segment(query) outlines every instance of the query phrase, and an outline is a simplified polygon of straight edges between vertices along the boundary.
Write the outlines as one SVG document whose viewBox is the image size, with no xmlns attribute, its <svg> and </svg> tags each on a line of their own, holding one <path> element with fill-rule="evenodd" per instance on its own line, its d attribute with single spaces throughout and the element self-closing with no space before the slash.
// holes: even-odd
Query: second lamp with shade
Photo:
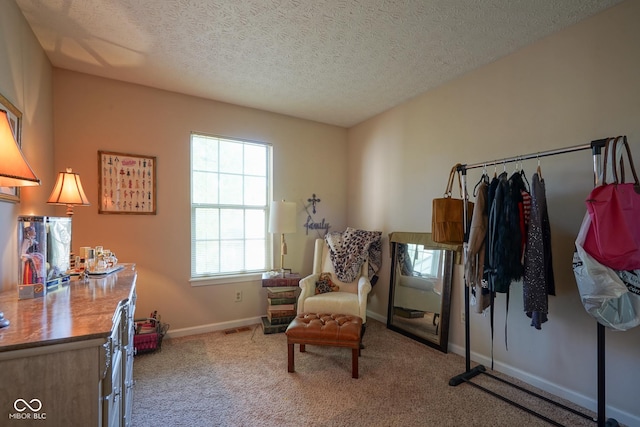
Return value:
<svg viewBox="0 0 640 427">
<path fill-rule="evenodd" d="M 47 202 L 49 204 L 67 205 L 66 215 L 72 219 L 74 206 L 89 206 L 90 204 L 87 197 L 84 192 L 78 173 L 73 173 L 71 168 L 66 168 L 66 172 L 59 172 L 56 182 Z M 71 232 L 69 229 L 69 241 L 68 246 L 70 252 L 72 248 L 71 236 Z"/>
<path fill-rule="evenodd" d="M 280 265 L 283 278 L 286 270 L 292 271 L 284 268 L 284 257 L 287 253 L 287 248 L 285 238 L 285 234 L 290 233 L 294 233 L 296 230 L 296 203 L 283 201 L 274 201 L 271 206 L 269 226 L 269 232 L 276 234 L 281 234 L 281 258 Z"/>
<path fill-rule="evenodd" d="M 47 203 L 52 204 L 67 205 L 67 216 L 73 216 L 73 206 L 89 206 L 90 204 L 85 194 L 78 174 L 72 172 L 72 168 L 66 168 L 66 171 L 58 174 L 57 180 L 49 198 Z"/>
</svg>

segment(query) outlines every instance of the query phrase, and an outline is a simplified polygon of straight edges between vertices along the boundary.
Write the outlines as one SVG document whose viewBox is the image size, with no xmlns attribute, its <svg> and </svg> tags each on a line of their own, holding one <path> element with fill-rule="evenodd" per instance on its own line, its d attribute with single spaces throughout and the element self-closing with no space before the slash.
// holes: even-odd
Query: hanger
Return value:
<svg viewBox="0 0 640 427">
<path fill-rule="evenodd" d="M 530 186 L 525 174 L 524 170 L 523 161 L 524 161 L 522 157 L 519 156 L 514 159 L 515 165 L 514 170 L 512 174 L 508 180 L 520 180 L 522 183 L 522 185 L 527 192 L 530 192 Z"/>
<path fill-rule="evenodd" d="M 514 168 L 513 172 L 511 176 L 512 177 L 520 175 L 520 166 L 519 161 L 520 163 L 520 157 L 515 157 L 514 160 Z M 506 171 L 506 166 L 505 168 L 505 173 Z"/>
<path fill-rule="evenodd" d="M 473 196 L 477 198 L 477 190 L 479 185 L 484 182 L 487 185 L 489 185 L 489 177 L 487 173 L 486 166 L 484 163 L 483 167 L 483 171 L 482 175 L 479 180 L 474 187 L 473 192 Z"/>
<path fill-rule="evenodd" d="M 521 166 L 520 173 L 522 177 L 525 184 L 525 187 L 526 191 L 530 193 L 531 192 L 530 187 L 530 185 L 526 176 L 526 174 L 524 171 L 524 167 L 521 159 Z"/>
<path fill-rule="evenodd" d="M 540 163 L 539 152 L 536 157 L 537 157 L 537 167 L 536 172 L 540 180 L 542 180 L 541 168 Z"/>
</svg>

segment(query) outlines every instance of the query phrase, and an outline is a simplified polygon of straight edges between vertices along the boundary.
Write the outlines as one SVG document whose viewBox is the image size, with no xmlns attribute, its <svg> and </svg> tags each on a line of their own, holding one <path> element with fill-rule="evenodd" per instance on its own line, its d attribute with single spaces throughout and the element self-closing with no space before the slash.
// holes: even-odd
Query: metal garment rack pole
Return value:
<svg viewBox="0 0 640 427">
<path fill-rule="evenodd" d="M 489 389 L 471 382 L 472 378 L 480 374 L 484 374 L 554 405 L 590 420 L 595 421 L 592 417 L 553 401 L 537 393 L 526 390 L 515 384 L 497 377 L 486 372 L 486 368 L 482 364 L 471 368 L 470 344 L 470 318 L 469 313 L 470 299 L 469 294 L 470 290 L 465 276 L 464 280 L 465 290 L 464 306 L 465 314 L 465 372 L 451 378 L 449 382 L 449 386 L 456 386 L 463 383 L 469 384 L 554 425 L 563 426 L 549 418 Z M 467 165 L 460 165 L 457 169 L 462 175 L 463 196 L 465 200 L 468 198 L 466 173 L 468 169 L 484 168 L 488 165 L 503 164 L 580 151 L 591 149 L 593 154 L 594 185 L 597 184 L 600 173 L 600 161 L 601 149 L 605 146 L 607 139 L 599 139 L 586 144 L 528 154 L 521 156 L 510 157 Z M 597 419 L 598 427 L 614 427 L 619 425 L 615 419 L 606 419 L 605 374 L 605 327 L 597 322 Z M 463 202 L 464 208 L 463 220 L 466 225 L 464 248 L 464 259 L 466 264 L 468 249 L 469 226 L 468 219 L 467 204 Z"/>
</svg>

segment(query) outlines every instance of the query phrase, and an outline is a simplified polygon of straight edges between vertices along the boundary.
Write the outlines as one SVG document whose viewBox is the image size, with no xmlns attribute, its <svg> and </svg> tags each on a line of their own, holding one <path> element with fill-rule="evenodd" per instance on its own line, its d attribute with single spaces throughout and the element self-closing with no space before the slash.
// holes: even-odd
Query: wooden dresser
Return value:
<svg viewBox="0 0 640 427">
<path fill-rule="evenodd" d="M 133 393 L 133 341 L 136 294 L 135 287 L 137 274 L 134 264 L 125 264 L 125 269 L 102 277 L 92 278 L 85 282 L 74 279 L 69 284 L 38 299 L 18 300 L 18 289 L 0 292 L 0 309 L 11 323 L 9 327 L 0 329 L 0 417 L 2 425 L 11 426 L 49 425 L 58 426 L 125 426 L 131 425 L 131 412 Z"/>
</svg>

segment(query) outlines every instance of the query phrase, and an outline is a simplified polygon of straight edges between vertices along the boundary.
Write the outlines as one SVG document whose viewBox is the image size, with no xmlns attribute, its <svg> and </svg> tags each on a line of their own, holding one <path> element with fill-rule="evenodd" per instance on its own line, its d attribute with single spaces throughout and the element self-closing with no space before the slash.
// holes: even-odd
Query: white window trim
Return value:
<svg viewBox="0 0 640 427">
<path fill-rule="evenodd" d="M 257 273 L 245 273 L 233 275 L 217 276 L 212 276 L 196 278 L 190 278 L 189 281 L 192 287 L 211 286 L 228 284 L 237 283 L 241 283 L 261 281 L 263 273 L 259 272 Z"/>
<path fill-rule="evenodd" d="M 209 286 L 221 285 L 233 283 L 243 283 L 260 281 L 263 275 L 263 271 L 254 271 L 252 272 L 192 277 L 190 272 L 189 281 L 192 287 Z M 269 158 L 268 186 L 269 188 L 267 199 L 268 205 L 266 223 L 269 222 L 268 215 L 270 215 L 270 208 L 273 191 L 273 144 L 266 142 L 253 140 L 233 137 L 228 137 L 200 132 L 192 131 L 190 134 L 190 141 L 193 134 L 208 136 L 215 138 L 227 139 L 241 141 L 249 143 L 262 144 L 266 145 L 270 149 Z M 267 269 L 274 269 L 273 251 L 272 253 L 273 241 L 273 237 L 272 233 L 267 232 L 266 241 L 267 239 Z M 190 143 L 190 175 L 191 173 L 192 161 L 191 142 Z M 190 186 L 193 184 L 190 177 Z M 190 211 L 193 205 L 190 202 Z M 192 190 L 190 187 L 190 194 Z"/>
</svg>

